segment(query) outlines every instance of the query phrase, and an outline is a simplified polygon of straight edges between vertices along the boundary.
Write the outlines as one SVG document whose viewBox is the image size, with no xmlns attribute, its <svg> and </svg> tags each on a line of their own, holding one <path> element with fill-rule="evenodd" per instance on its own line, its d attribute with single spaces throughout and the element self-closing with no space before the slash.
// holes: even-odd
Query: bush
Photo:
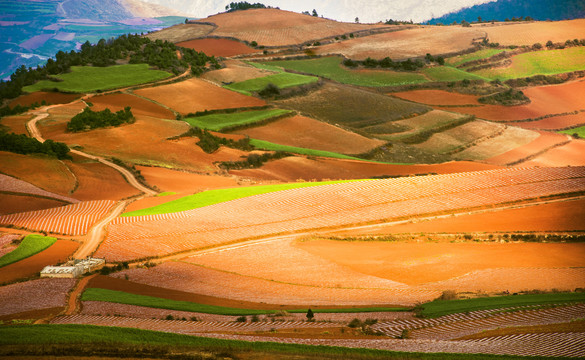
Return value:
<svg viewBox="0 0 585 360">
<path fill-rule="evenodd" d="M 279 87 L 276 85 L 272 83 L 268 83 L 264 88 L 258 92 L 259 95 L 263 97 L 270 97 L 280 95 L 281 92 Z"/>
<path fill-rule="evenodd" d="M 42 143 L 36 139 L 22 134 L 7 133 L 0 131 L 0 150 L 5 151 L 22 154 L 35 154 L 33 153 L 43 154 L 60 159 L 71 159 L 69 153 L 70 149 L 66 144 L 54 141 L 49 139 Z"/>
<path fill-rule="evenodd" d="M 444 290 L 442 294 L 439 299 L 442 300 L 453 300 L 457 299 L 457 295 L 456 291 L 452 290 Z"/>
<path fill-rule="evenodd" d="M 348 325 L 348 327 L 353 328 L 357 328 L 362 326 L 362 322 L 357 318 L 354 318 Z"/>
<path fill-rule="evenodd" d="M 118 126 L 124 123 L 131 123 L 135 120 L 130 107 L 127 107 L 113 114 L 107 107 L 104 111 L 95 112 L 88 107 L 81 113 L 74 116 L 67 124 L 67 131 L 73 132 L 77 132 L 106 127 L 111 126 Z"/>
<path fill-rule="evenodd" d="M 251 41 L 253 42 L 250 42 L 250 46 L 253 47 L 257 47 L 258 45 L 259 44 L 255 41 Z"/>
<path fill-rule="evenodd" d="M 247 317 L 245 316 L 241 316 L 237 318 L 236 321 L 237 322 L 245 322 L 247 321 Z"/>
</svg>

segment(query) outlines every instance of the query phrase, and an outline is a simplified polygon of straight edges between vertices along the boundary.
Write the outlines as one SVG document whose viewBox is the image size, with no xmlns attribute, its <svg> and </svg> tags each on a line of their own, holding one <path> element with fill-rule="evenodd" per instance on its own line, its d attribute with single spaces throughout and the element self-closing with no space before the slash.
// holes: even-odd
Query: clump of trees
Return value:
<svg viewBox="0 0 585 360">
<path fill-rule="evenodd" d="M 264 5 L 265 4 L 257 3 L 252 4 L 244 1 L 242 2 L 231 2 L 230 4 L 226 5 L 225 10 L 228 12 L 230 12 L 238 10 L 245 10 L 255 8 L 268 8 Z"/>
<path fill-rule="evenodd" d="M 104 111 L 95 112 L 89 108 L 85 108 L 83 112 L 76 115 L 67 123 L 67 131 L 72 132 L 77 132 L 106 127 L 111 126 L 118 126 L 125 123 L 132 123 L 135 119 L 130 107 L 125 107 L 124 109 L 113 113 L 110 109 L 106 108 Z"/>
<path fill-rule="evenodd" d="M 369 57 L 362 61 L 347 59 L 343 60 L 343 65 L 347 67 L 354 68 L 361 66 L 368 68 L 375 68 L 379 67 L 389 69 L 407 71 L 415 71 L 423 67 L 428 63 L 434 62 L 440 65 L 443 65 L 445 61 L 442 56 L 434 57 L 428 53 L 424 61 L 420 59 L 413 60 L 409 59 L 405 61 L 394 61 L 389 57 L 379 60 L 373 59 Z"/>
<path fill-rule="evenodd" d="M 523 91 L 512 89 L 507 89 L 509 90 L 498 93 L 478 98 L 478 101 L 481 103 L 488 104 L 513 105 L 525 104 L 530 102 L 530 99 L 524 95 Z"/>
<path fill-rule="evenodd" d="M 241 169 L 256 168 L 260 167 L 265 163 L 271 160 L 277 160 L 285 157 L 292 156 L 289 152 L 277 151 L 274 153 L 254 154 L 250 154 L 245 160 L 239 161 L 231 161 L 221 162 L 219 165 L 220 168 L 227 170 L 236 170 Z"/>
<path fill-rule="evenodd" d="M 196 144 L 206 153 L 212 153 L 219 149 L 220 146 L 226 146 L 232 148 L 239 149 L 245 151 L 250 151 L 256 148 L 250 143 L 250 139 L 246 137 L 239 140 L 228 139 L 211 134 L 208 130 L 204 130 L 197 127 L 192 127 L 185 133 L 178 137 L 190 136 L 194 136 L 199 138 L 199 140 Z"/>
<path fill-rule="evenodd" d="M 70 150 L 66 144 L 49 140 L 42 143 L 36 139 L 22 134 L 17 134 L 4 132 L 0 132 L 0 150 L 5 151 L 22 154 L 43 154 L 60 159 L 71 159 L 69 152 Z"/>
</svg>

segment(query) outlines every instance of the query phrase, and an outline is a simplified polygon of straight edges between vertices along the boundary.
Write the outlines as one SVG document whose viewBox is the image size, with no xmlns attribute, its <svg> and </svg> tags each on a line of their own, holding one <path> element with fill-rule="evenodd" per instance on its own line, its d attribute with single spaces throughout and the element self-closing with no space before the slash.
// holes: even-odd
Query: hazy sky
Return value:
<svg viewBox="0 0 585 360">
<path fill-rule="evenodd" d="M 316 10 L 320 15 L 337 20 L 353 22 L 356 16 L 363 22 L 375 22 L 389 19 L 421 22 L 463 8 L 495 0 L 263 0 L 247 0 L 251 3 L 260 2 L 268 6 L 279 7 L 284 10 L 290 10 L 298 12 Z M 147 2 L 154 3 L 182 11 L 195 17 L 205 17 L 209 15 L 224 11 L 226 4 L 240 0 L 141 0 Z"/>
</svg>

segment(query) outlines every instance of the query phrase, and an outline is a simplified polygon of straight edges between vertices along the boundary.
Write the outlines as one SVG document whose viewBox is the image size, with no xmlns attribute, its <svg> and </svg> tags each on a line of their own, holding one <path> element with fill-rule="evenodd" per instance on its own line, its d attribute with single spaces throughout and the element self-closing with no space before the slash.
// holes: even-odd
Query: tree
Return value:
<svg viewBox="0 0 585 360">
<path fill-rule="evenodd" d="M 313 311 L 309 308 L 306 315 L 307 319 L 307 321 L 312 322 L 310 321 L 314 321 L 314 315 Z"/>
<path fill-rule="evenodd" d="M 478 16 L 478 20 L 477 21 L 478 23 L 482 23 L 482 17 L 480 16 Z"/>
<path fill-rule="evenodd" d="M 311 15 L 315 17 L 318 17 L 318 14 L 316 10 L 314 9 L 313 8 Z"/>
<path fill-rule="evenodd" d="M 355 19 L 355 23 L 359 23 L 359 19 L 357 16 Z"/>
</svg>

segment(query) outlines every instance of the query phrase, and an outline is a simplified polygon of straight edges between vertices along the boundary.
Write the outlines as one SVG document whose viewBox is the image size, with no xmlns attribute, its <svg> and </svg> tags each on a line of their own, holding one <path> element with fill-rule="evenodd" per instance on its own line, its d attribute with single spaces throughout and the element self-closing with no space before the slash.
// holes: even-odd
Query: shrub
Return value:
<svg viewBox="0 0 585 360">
<path fill-rule="evenodd" d="M 456 291 L 452 290 L 444 290 L 442 294 L 439 299 L 442 300 L 453 300 L 457 299 L 457 295 Z"/>
<path fill-rule="evenodd" d="M 174 320 L 174 317 L 171 315 L 167 315 L 165 318 L 165 320 Z"/>
<path fill-rule="evenodd" d="M 357 328 L 361 326 L 362 324 L 362 323 L 358 318 L 354 318 L 348 325 L 348 327 L 353 328 Z"/>
<path fill-rule="evenodd" d="M 397 338 L 402 339 L 409 339 L 411 335 L 411 331 L 408 329 L 403 329 L 401 333 Z"/>
<path fill-rule="evenodd" d="M 251 318 L 251 322 L 259 322 L 260 320 L 257 314 L 253 315 Z"/>
<path fill-rule="evenodd" d="M 81 113 L 74 116 L 67 124 L 67 131 L 76 132 L 111 126 L 118 126 L 124 123 L 131 123 L 135 119 L 130 107 L 127 107 L 113 114 L 107 107 L 104 111 L 94 112 L 88 107 Z"/>
<path fill-rule="evenodd" d="M 250 42 L 250 46 L 255 47 L 259 46 L 257 45 L 259 44 L 255 41 L 251 41 L 253 42 Z"/>
<path fill-rule="evenodd" d="M 272 83 L 268 83 L 264 88 L 258 92 L 259 95 L 263 97 L 270 97 L 280 95 L 280 88 L 276 85 Z"/>
<path fill-rule="evenodd" d="M 237 322 L 245 322 L 247 321 L 247 317 L 245 316 L 241 316 L 237 318 L 236 321 Z"/>
</svg>

